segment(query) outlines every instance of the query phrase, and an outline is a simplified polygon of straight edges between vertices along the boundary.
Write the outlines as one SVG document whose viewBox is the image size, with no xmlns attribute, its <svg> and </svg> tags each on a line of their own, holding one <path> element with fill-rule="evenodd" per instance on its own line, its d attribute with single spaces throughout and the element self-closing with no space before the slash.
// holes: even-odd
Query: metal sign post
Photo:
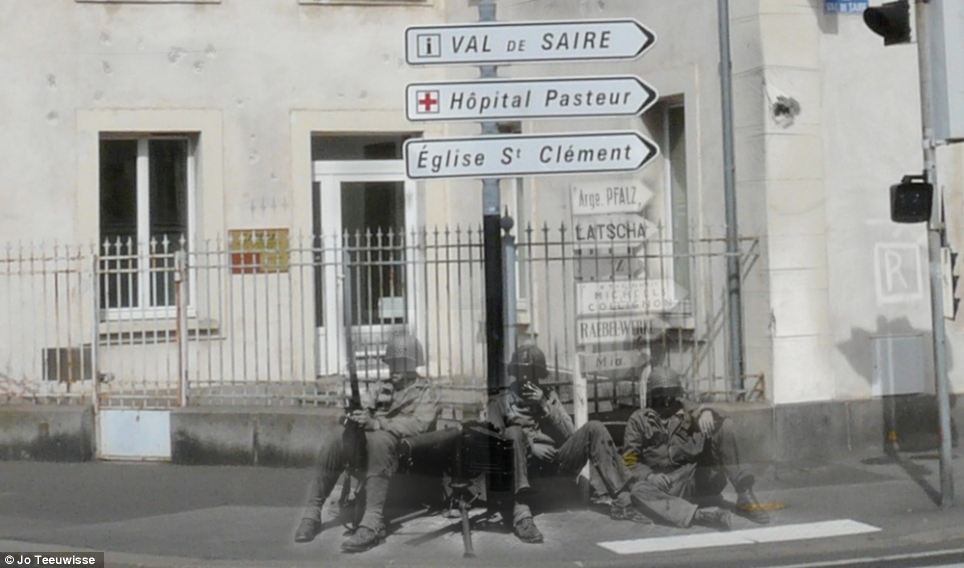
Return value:
<svg viewBox="0 0 964 568">
<path fill-rule="evenodd" d="M 943 295 L 942 290 L 941 249 L 944 245 L 945 229 L 942 214 L 942 194 L 937 178 L 936 147 L 933 124 L 934 125 L 931 56 L 928 33 L 929 22 L 926 3 L 916 2 L 916 26 L 920 84 L 924 169 L 925 181 L 933 186 L 937 194 L 933 201 L 931 218 L 927 224 L 929 268 L 935 380 L 940 432 L 940 466 L 941 508 L 950 507 L 954 501 L 954 484 L 952 468 L 952 437 L 945 337 Z"/>
<path fill-rule="evenodd" d="M 487 389 L 490 396 L 497 394 L 506 384 L 504 357 L 504 339 L 503 252 L 501 228 L 501 200 L 499 178 L 484 178 L 483 183 L 483 243 L 486 307 L 487 367 Z M 481 0 L 478 7 L 480 22 L 494 22 L 496 14 L 495 0 Z M 498 69 L 492 65 L 482 65 L 480 69 L 480 76 L 484 79 L 496 78 Z M 486 121 L 481 124 L 482 134 L 487 135 L 497 134 L 499 128 L 495 122 Z M 416 45 L 416 54 L 420 52 L 425 39 L 417 33 L 407 29 L 406 36 L 414 36 Z M 410 163 L 410 155 L 406 150 L 406 164 Z M 410 54 L 408 42 L 406 48 L 406 56 Z"/>
</svg>

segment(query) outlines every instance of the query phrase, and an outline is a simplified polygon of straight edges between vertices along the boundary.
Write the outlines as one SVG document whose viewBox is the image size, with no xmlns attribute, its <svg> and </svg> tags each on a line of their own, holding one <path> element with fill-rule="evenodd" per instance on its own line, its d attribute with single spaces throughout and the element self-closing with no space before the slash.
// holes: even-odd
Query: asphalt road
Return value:
<svg viewBox="0 0 964 568">
<path fill-rule="evenodd" d="M 439 515 L 421 516 L 393 526 L 386 543 L 361 555 L 344 555 L 338 550 L 345 531 L 335 521 L 311 544 L 295 544 L 291 540 L 311 470 L 244 467 L 176 466 L 165 464 L 95 463 L 66 464 L 19 462 L 0 462 L 0 551 L 74 549 L 106 551 L 109 566 L 518 566 L 783 566 L 806 565 L 847 566 L 949 566 L 964 562 L 964 508 L 939 509 L 933 502 L 937 465 L 932 459 L 908 459 L 901 465 L 873 456 L 841 463 L 759 467 L 759 498 L 785 507 L 774 513 L 773 531 L 757 532 L 760 527 L 740 518 L 732 534 L 748 536 L 731 544 L 719 540 L 722 536 L 705 528 L 681 529 L 611 521 L 604 515 L 558 495 L 572 488 L 567 480 L 556 480 L 548 490 L 536 520 L 546 537 L 544 545 L 524 545 L 497 523 L 479 526 L 473 534 L 477 559 L 462 558 L 462 540 L 452 520 Z M 411 479 L 397 492 L 404 497 L 391 508 L 393 516 L 414 511 L 418 503 Z M 831 525 L 864 527 L 861 534 L 831 534 L 799 541 L 810 529 Z M 644 546 L 667 545 L 670 551 L 620 554 L 600 544 L 613 542 Z M 956 463 L 958 485 L 964 482 L 964 459 Z"/>
</svg>

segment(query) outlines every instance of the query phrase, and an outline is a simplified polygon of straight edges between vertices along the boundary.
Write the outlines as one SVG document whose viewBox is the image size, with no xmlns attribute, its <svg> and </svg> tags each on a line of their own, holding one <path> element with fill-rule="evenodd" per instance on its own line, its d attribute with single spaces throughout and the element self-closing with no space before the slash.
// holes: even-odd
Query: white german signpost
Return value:
<svg viewBox="0 0 964 568">
<path fill-rule="evenodd" d="M 619 370 L 641 366 L 647 362 L 649 356 L 638 350 L 619 350 L 594 353 L 580 353 L 581 363 L 581 367 L 584 372 L 591 373 L 601 373 Z"/>
<path fill-rule="evenodd" d="M 519 62 L 618 59 L 633 59 L 640 56 L 656 42 L 655 34 L 634 19 L 615 19 L 550 22 L 479 23 L 475 24 L 407 27 L 406 32 L 406 61 L 413 65 L 502 63 Z"/>
<path fill-rule="evenodd" d="M 572 237 L 575 249 L 598 248 L 615 248 L 619 250 L 616 254 L 624 256 L 629 252 L 641 248 L 646 239 L 656 238 L 658 234 L 658 226 L 640 215 L 613 214 L 608 216 L 578 216 L 574 218 L 572 228 Z"/>
<path fill-rule="evenodd" d="M 413 179 L 471 177 L 505 177 L 522 175 L 591 173 L 633 171 L 640 168 L 658 155 L 658 146 L 635 131 L 606 132 L 540 135 L 489 136 L 476 138 L 410 139 L 404 145 L 407 176 Z"/>
<path fill-rule="evenodd" d="M 571 187 L 572 215 L 606 215 L 622 213 L 640 214 L 644 207 L 653 196 L 653 192 L 642 183 L 634 180 L 611 181 L 581 181 Z"/>
<path fill-rule="evenodd" d="M 640 115 L 655 102 L 658 96 L 655 90 L 635 76 L 533 79 L 423 83 L 408 84 L 406 94 L 407 118 L 412 121 L 483 120 L 529 118 L 554 118 L 630 115 Z"/>
<path fill-rule="evenodd" d="M 577 282 L 577 307 L 580 315 L 590 316 L 644 314 L 652 314 L 673 309 L 678 302 L 675 284 L 671 279 L 662 278 L 650 279 L 585 282 Z"/>
<path fill-rule="evenodd" d="M 619 343 L 650 340 L 656 338 L 663 332 L 665 324 L 651 316 L 641 315 L 623 315 L 610 317 L 592 317 L 576 320 L 576 341 L 580 345 Z"/>
</svg>

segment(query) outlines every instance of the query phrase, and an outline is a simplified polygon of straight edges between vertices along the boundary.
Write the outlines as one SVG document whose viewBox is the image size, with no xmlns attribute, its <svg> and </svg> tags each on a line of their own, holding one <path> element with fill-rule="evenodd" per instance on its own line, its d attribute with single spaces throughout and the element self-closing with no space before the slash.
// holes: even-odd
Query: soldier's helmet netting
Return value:
<svg viewBox="0 0 964 568">
<path fill-rule="evenodd" d="M 424 365 L 424 355 L 422 347 L 419 341 L 413 335 L 405 333 L 400 333 L 392 336 L 389 340 L 382 360 L 389 365 L 393 372 L 412 374 L 416 372 L 417 367 Z"/>
<path fill-rule="evenodd" d="M 548 376 L 548 369 L 545 354 L 535 344 L 526 344 L 519 347 L 513 354 L 510 361 L 508 369 L 509 375 L 518 378 L 524 376 L 539 380 Z"/>
</svg>

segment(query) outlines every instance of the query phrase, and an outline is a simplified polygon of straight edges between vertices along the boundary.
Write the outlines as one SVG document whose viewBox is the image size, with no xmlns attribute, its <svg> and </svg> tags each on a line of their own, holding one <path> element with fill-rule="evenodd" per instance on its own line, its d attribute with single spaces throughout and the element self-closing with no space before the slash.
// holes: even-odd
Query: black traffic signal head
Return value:
<svg viewBox="0 0 964 568">
<path fill-rule="evenodd" d="M 900 183 L 890 187 L 891 220 L 898 223 L 915 223 L 928 221 L 931 217 L 933 198 L 933 185 L 923 181 L 906 178 Z"/>
<path fill-rule="evenodd" d="M 884 37 L 884 46 L 903 43 L 909 43 L 911 39 L 910 18 L 910 7 L 907 0 L 900 0 L 893 2 L 885 3 L 878 7 L 870 7 L 865 9 L 863 13 L 864 22 L 873 32 Z"/>
</svg>

